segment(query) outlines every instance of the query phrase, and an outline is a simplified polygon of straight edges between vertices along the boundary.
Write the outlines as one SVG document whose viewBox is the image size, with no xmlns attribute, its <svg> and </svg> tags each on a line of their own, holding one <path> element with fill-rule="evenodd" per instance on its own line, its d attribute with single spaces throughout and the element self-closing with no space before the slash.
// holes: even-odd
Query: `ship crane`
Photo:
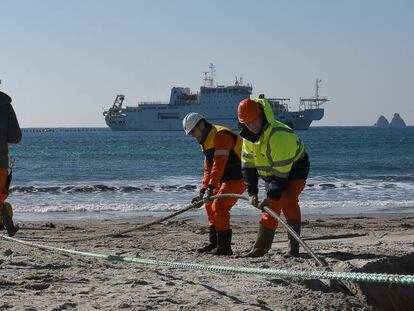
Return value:
<svg viewBox="0 0 414 311">
<path fill-rule="evenodd" d="M 319 83 L 323 81 L 322 80 L 317 78 L 315 81 L 315 96 L 313 97 L 302 97 L 300 98 L 299 109 L 301 111 L 312 109 L 319 109 L 322 104 L 329 101 L 330 100 L 326 97 L 320 97 L 319 94 L 319 90 L 320 88 Z"/>
</svg>

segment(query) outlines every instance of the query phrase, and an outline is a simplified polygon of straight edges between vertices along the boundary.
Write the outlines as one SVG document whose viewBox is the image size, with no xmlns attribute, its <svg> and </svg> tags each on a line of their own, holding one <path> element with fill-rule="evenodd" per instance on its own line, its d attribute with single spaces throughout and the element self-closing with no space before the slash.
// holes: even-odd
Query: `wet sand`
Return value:
<svg viewBox="0 0 414 311">
<path fill-rule="evenodd" d="M 316 280 L 280 279 L 274 277 L 240 274 L 228 274 L 150 266 L 132 263 L 108 261 L 85 257 L 64 255 L 48 252 L 0 239 L 0 310 L 375 310 L 366 299 L 327 287 L 326 283 Z M 195 249 L 207 241 L 207 231 L 204 217 L 180 217 L 144 230 L 132 232 L 118 237 L 66 243 L 48 242 L 44 244 L 67 248 L 104 254 L 193 263 L 298 270 L 313 270 L 320 269 L 301 247 L 301 258 L 286 259 L 281 256 L 286 249 L 286 230 L 282 227 L 278 228 L 271 251 L 262 258 L 239 258 L 250 249 L 255 240 L 258 228 L 259 216 L 238 216 L 232 218 L 234 256 L 224 257 L 196 253 Z M 345 262 L 357 267 L 383 260 L 387 260 L 414 253 L 414 214 L 361 215 L 305 215 L 303 221 L 302 236 L 310 247 L 332 267 Z M 70 238 L 94 236 L 126 229 L 155 219 L 150 217 L 125 220 L 100 220 L 37 222 L 25 222 L 15 238 L 32 237 L 42 243 L 42 238 Z"/>
</svg>

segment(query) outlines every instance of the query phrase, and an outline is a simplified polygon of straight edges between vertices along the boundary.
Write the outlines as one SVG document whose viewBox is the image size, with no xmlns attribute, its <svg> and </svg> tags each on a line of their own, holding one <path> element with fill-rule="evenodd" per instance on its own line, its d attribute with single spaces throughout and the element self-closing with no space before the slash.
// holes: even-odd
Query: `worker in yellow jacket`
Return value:
<svg viewBox="0 0 414 311">
<path fill-rule="evenodd" d="M 251 205 L 261 208 L 266 205 L 279 215 L 282 210 L 288 223 L 299 236 L 301 229 L 301 215 L 298 198 L 304 188 L 309 171 L 310 163 L 303 143 L 290 127 L 274 119 L 271 105 L 265 98 L 253 99 L 243 99 L 238 106 L 238 118 L 241 125 L 241 135 L 243 139 L 242 152 L 242 172 L 247 188 Z M 258 235 L 253 248 L 246 256 L 251 257 L 257 257 L 262 256 L 270 250 L 278 222 L 267 213 L 263 212 Z M 288 234 L 289 247 L 286 256 L 299 256 L 299 244 L 292 235 Z M 258 182 L 259 176 L 265 181 L 265 193 L 263 201 L 259 204 L 258 195 Z"/>
</svg>

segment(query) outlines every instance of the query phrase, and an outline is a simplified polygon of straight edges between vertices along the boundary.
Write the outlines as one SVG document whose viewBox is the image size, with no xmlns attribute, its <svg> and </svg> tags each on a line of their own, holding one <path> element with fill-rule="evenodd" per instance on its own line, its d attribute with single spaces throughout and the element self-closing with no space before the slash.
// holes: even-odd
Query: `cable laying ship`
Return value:
<svg viewBox="0 0 414 311">
<path fill-rule="evenodd" d="M 137 106 L 127 106 L 123 108 L 124 95 L 117 95 L 112 107 L 103 113 L 106 123 L 112 130 L 119 131 L 181 131 L 183 117 L 190 112 L 198 112 L 205 116 L 210 123 L 222 125 L 232 129 L 238 129 L 237 108 L 240 101 L 251 96 L 253 87 L 249 84 L 243 84 L 242 78 L 236 79 L 234 85 L 227 86 L 214 84 L 215 69 L 214 64 L 209 64 L 210 72 L 204 72 L 204 84 L 197 93 L 191 93 L 190 88 L 176 87 L 172 88 L 169 102 L 139 102 Z M 290 98 L 266 98 L 271 104 L 276 118 L 296 130 L 304 130 L 308 129 L 312 121 L 322 119 L 325 110 L 320 106 L 329 100 L 325 97 L 320 97 L 318 93 L 321 80 L 316 79 L 316 91 L 314 97 L 300 97 L 299 111 L 289 111 L 287 102 Z"/>
</svg>

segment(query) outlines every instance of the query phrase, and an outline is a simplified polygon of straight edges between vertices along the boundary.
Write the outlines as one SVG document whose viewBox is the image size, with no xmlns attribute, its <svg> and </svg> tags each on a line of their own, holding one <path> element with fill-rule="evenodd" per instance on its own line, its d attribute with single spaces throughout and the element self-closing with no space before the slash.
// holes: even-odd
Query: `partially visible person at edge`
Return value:
<svg viewBox="0 0 414 311">
<path fill-rule="evenodd" d="M 11 173 L 9 170 L 8 143 L 17 143 L 21 140 L 22 134 L 15 113 L 11 104 L 11 97 L 0 91 L 0 229 L 4 229 L 5 226 L 9 236 L 14 236 L 17 231 L 18 231 L 19 227 L 14 225 L 12 218 L 13 214 L 12 207 L 8 202 L 5 202 L 9 194 L 9 188 L 11 180 Z"/>
<path fill-rule="evenodd" d="M 207 200 L 205 207 L 207 214 L 209 229 L 209 244 L 197 250 L 199 253 L 210 252 L 215 255 L 232 255 L 233 253 L 231 246 L 232 230 L 230 227 L 230 210 L 237 203 L 237 198 L 222 198 L 211 201 L 208 200 L 213 195 L 230 193 L 241 194 L 245 191 L 245 187 L 241 172 L 241 150 L 242 140 L 238 135 L 226 127 L 210 124 L 201 114 L 195 113 L 188 113 L 183 120 L 183 127 L 186 134 L 192 136 L 198 141 L 205 156 L 204 165 L 204 174 L 200 190 L 199 195 L 192 200 L 192 203 L 203 200 L 204 195 Z"/>
<path fill-rule="evenodd" d="M 304 189 L 310 166 L 309 159 L 303 143 L 291 128 L 275 119 L 270 103 L 260 95 L 258 99 L 243 99 L 238 106 L 238 117 L 241 129 L 240 135 L 243 139 L 242 152 L 242 173 L 247 187 L 250 203 L 263 211 L 257 238 L 252 250 L 245 256 L 250 257 L 259 257 L 264 255 L 270 250 L 278 222 L 262 209 L 267 206 L 279 215 L 282 211 L 288 223 L 299 236 L 301 229 L 301 213 L 297 198 Z M 299 244 L 292 235 L 288 233 L 288 250 L 284 257 L 299 257 Z M 265 192 L 263 201 L 259 204 L 258 195 L 258 183 L 259 175 L 265 182 Z"/>
</svg>

